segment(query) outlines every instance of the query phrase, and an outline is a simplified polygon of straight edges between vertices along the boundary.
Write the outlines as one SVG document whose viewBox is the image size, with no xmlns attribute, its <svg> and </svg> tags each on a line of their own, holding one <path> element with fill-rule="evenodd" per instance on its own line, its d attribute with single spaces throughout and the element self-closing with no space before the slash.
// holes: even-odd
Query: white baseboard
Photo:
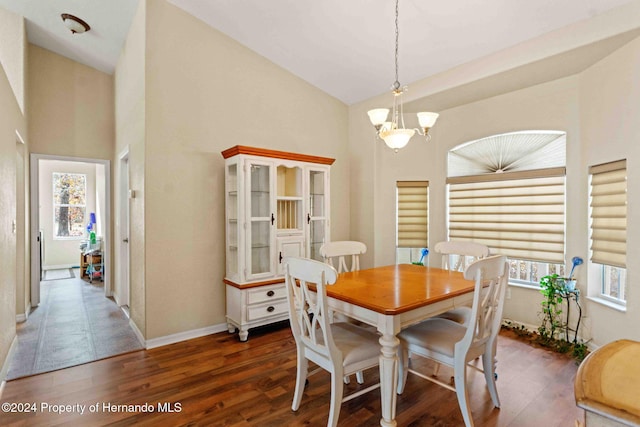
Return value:
<svg viewBox="0 0 640 427">
<path fill-rule="evenodd" d="M 30 303 L 29 303 L 26 308 L 26 312 L 23 314 L 17 314 L 16 317 L 16 323 L 20 323 L 24 322 L 28 319 L 30 311 L 31 311 L 31 307 Z"/>
<path fill-rule="evenodd" d="M 17 346 L 17 342 L 18 340 L 16 335 L 13 340 L 9 348 L 6 359 L 2 362 L 2 367 L 0 370 L 0 402 L 2 397 L 2 392 L 7 375 L 8 374 L 9 364 L 12 358 L 13 354 L 16 350 Z"/>
<path fill-rule="evenodd" d="M 502 324 L 507 326 L 516 327 L 523 327 L 529 332 L 538 332 L 538 326 L 524 323 L 519 321 L 515 321 L 511 319 L 504 318 Z"/>
<path fill-rule="evenodd" d="M 61 265 L 51 265 L 43 266 L 43 270 L 52 270 L 61 269 L 72 268 L 78 265 L 70 264 L 63 264 Z"/>
<path fill-rule="evenodd" d="M 137 338 L 143 347 L 146 348 L 146 342 L 143 335 L 140 331 L 137 326 L 131 318 L 129 316 L 129 324 Z"/>
<path fill-rule="evenodd" d="M 146 345 L 145 348 L 150 349 L 183 341 L 217 333 L 229 330 L 226 322 L 221 324 L 193 330 L 178 333 L 161 337 L 151 339 L 146 341 Z"/>
</svg>

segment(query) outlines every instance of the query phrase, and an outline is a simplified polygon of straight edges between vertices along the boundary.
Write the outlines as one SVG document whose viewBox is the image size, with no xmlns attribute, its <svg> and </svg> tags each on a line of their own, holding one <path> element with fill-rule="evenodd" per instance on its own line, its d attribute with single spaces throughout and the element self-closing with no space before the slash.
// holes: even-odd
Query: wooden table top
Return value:
<svg viewBox="0 0 640 427">
<path fill-rule="evenodd" d="M 327 293 L 329 297 L 348 302 L 383 314 L 392 315 L 399 314 L 423 306 L 470 292 L 474 291 L 474 282 L 466 280 L 461 272 L 453 272 L 446 270 L 409 264 L 399 264 L 339 274 L 336 284 L 327 286 Z"/>
</svg>

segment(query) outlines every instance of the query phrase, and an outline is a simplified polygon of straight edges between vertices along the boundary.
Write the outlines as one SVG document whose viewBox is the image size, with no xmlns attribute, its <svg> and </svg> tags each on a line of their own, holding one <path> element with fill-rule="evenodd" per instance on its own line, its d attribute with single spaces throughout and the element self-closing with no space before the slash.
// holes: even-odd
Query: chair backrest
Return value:
<svg viewBox="0 0 640 427">
<path fill-rule="evenodd" d="M 437 253 L 442 254 L 442 268 L 444 269 L 456 271 L 463 271 L 466 269 L 467 257 L 471 257 L 475 261 L 479 259 L 486 258 L 489 254 L 490 250 L 486 245 L 470 241 L 443 241 L 437 243 L 434 248 Z M 455 262 L 451 262 L 453 258 L 455 258 Z"/>
<path fill-rule="evenodd" d="M 509 268 L 506 256 L 494 255 L 474 262 L 463 272 L 466 280 L 475 280 L 475 286 L 471 317 L 465 337 L 455 345 L 457 350 L 459 345 L 467 350 L 475 347 L 480 348 L 486 345 L 492 345 L 500 329 L 506 289 L 508 284 Z"/>
<path fill-rule="evenodd" d="M 320 255 L 324 258 L 325 262 L 337 269 L 337 273 L 341 273 L 351 271 L 355 271 L 360 269 L 359 260 L 359 255 L 366 253 L 367 248 L 364 243 L 356 241 L 335 241 L 323 244 L 320 249 Z M 347 256 L 351 256 L 351 267 L 350 270 L 347 266 L 345 258 Z M 334 261 L 337 257 L 337 266 L 334 265 Z"/>
<path fill-rule="evenodd" d="M 337 271 L 331 266 L 321 262 L 305 258 L 287 257 L 284 261 L 285 280 L 287 291 L 290 323 L 294 338 L 299 348 L 305 350 L 306 357 L 327 369 L 336 360 L 340 360 L 341 354 L 334 343 L 330 326 L 331 317 L 327 305 L 326 286 L 336 283 L 337 277 Z"/>
</svg>

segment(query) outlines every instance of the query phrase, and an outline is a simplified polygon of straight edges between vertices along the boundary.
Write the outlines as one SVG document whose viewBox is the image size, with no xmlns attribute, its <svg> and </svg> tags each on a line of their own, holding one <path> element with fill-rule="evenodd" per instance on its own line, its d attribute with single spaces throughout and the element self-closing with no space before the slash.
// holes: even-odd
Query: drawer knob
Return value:
<svg viewBox="0 0 640 427">
<path fill-rule="evenodd" d="M 272 290 L 271 290 L 267 292 L 267 296 L 270 297 L 274 296 L 275 294 L 276 293 Z"/>
<path fill-rule="evenodd" d="M 271 306 L 270 305 L 267 309 L 268 312 L 273 312 L 275 309 L 275 307 Z"/>
</svg>

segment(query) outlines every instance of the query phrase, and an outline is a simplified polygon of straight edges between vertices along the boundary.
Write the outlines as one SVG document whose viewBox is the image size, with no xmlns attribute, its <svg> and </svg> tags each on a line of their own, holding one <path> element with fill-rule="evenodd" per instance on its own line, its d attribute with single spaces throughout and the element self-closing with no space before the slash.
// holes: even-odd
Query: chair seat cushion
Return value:
<svg viewBox="0 0 640 427">
<path fill-rule="evenodd" d="M 338 322 L 331 325 L 332 334 L 336 345 L 342 353 L 344 361 L 343 365 L 344 367 L 370 359 L 377 359 L 380 355 L 379 335 L 372 331 L 347 322 Z"/>
<path fill-rule="evenodd" d="M 398 336 L 402 340 L 410 346 L 413 345 L 424 348 L 429 349 L 448 356 L 453 357 L 455 344 L 463 338 L 466 332 L 466 327 L 456 322 L 442 318 L 431 318 L 403 330 Z"/>
<path fill-rule="evenodd" d="M 459 307 L 448 311 L 437 316 L 437 318 L 441 318 L 450 320 L 463 325 L 468 325 L 471 318 L 471 313 L 472 311 L 470 307 Z"/>
</svg>

